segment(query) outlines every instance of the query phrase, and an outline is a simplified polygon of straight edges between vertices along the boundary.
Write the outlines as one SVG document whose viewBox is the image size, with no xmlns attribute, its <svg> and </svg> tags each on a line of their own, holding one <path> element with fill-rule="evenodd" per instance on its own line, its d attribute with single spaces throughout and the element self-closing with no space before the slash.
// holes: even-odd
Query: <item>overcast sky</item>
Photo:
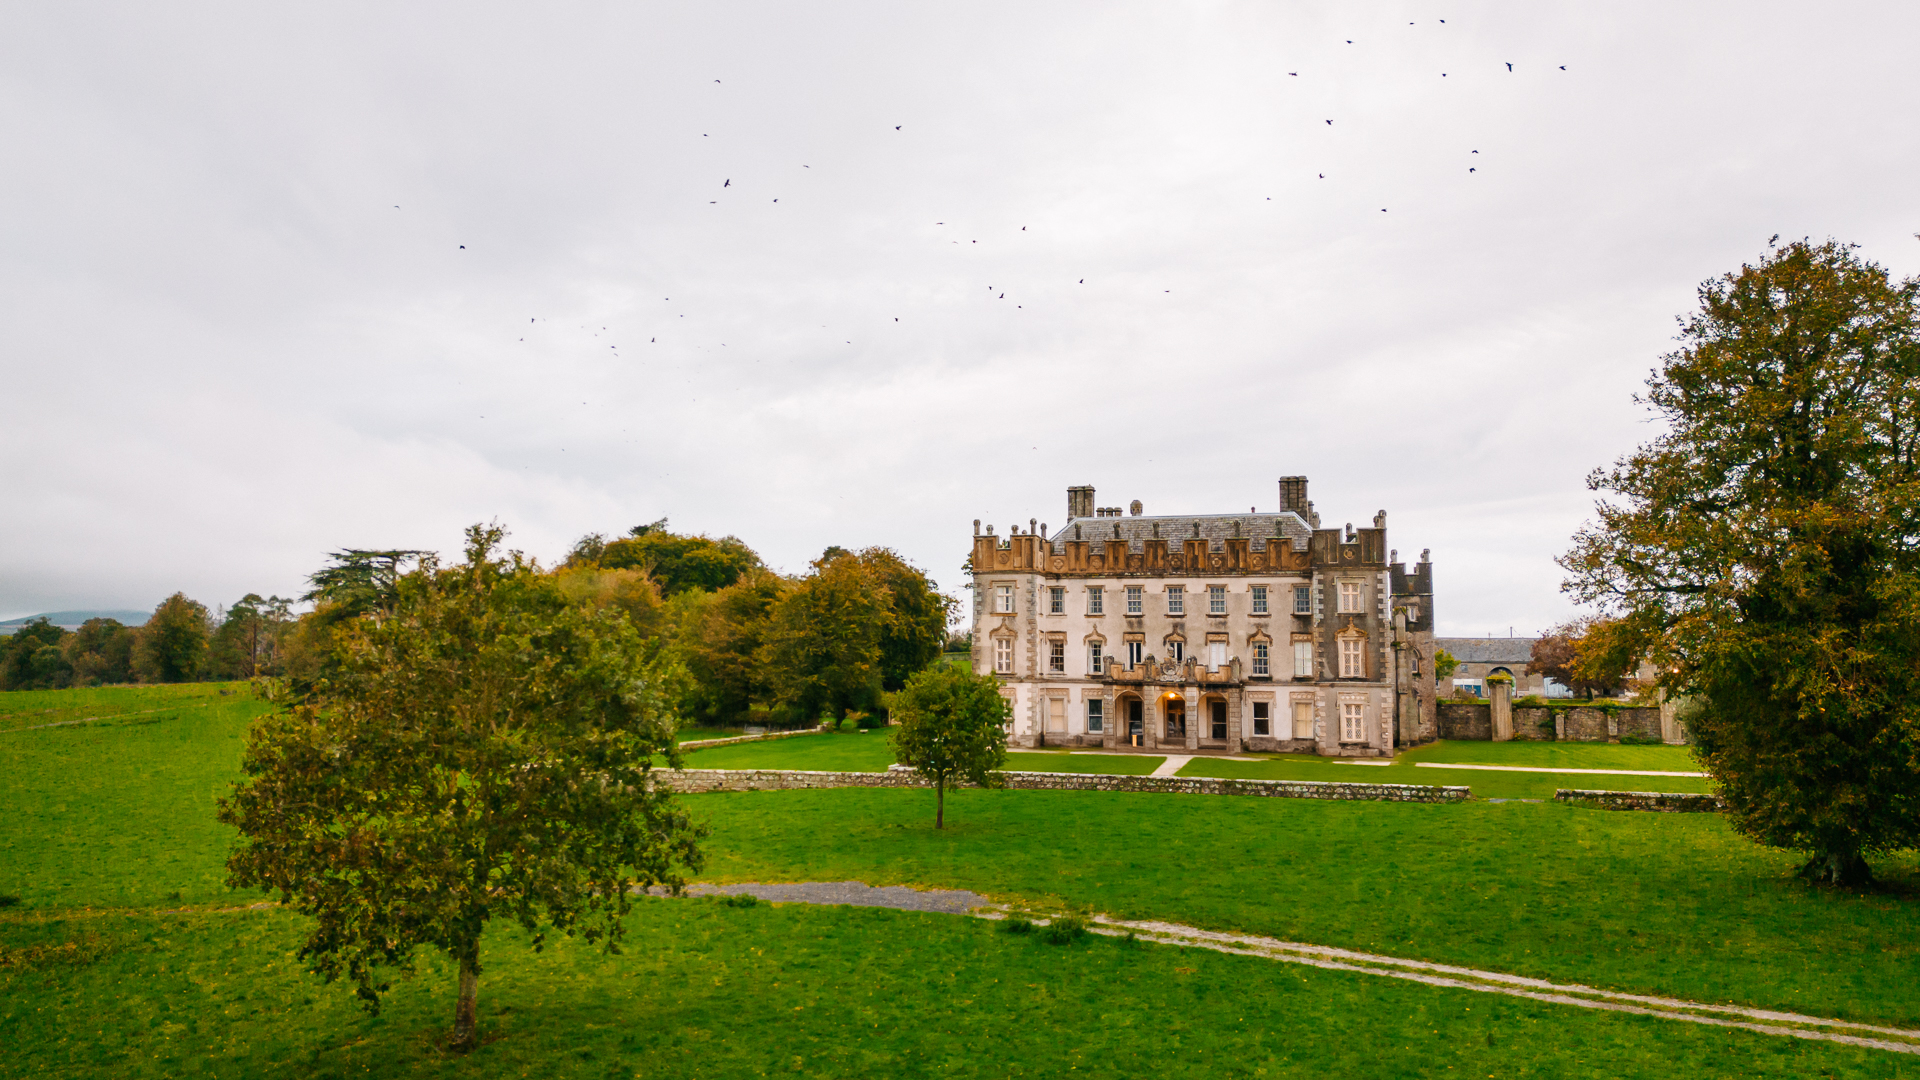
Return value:
<svg viewBox="0 0 1920 1080">
<path fill-rule="evenodd" d="M 397 546 L 456 550 L 463 525 L 498 518 L 526 552 L 554 560 L 580 535 L 669 518 L 676 530 L 737 535 L 789 573 L 829 546 L 891 545 L 956 592 L 973 522 L 1061 524 L 1068 485 L 1093 483 L 1100 506 L 1142 500 L 1150 514 L 1276 509 L 1278 476 L 1305 473 L 1325 524 L 1362 523 L 1383 507 L 1402 557 L 1433 549 L 1442 634 L 1530 633 L 1570 615 L 1553 561 L 1591 505 L 1582 477 L 1653 434 L 1633 396 L 1704 280 L 1762 255 L 1771 236 L 1848 239 L 1902 276 L 1920 270 L 1920 5 L 1910 3 L 835 4 L 490 4 L 8 4 L 0 14 L 0 403 L 0 618 L 70 607 L 148 608 L 176 589 L 213 606 L 251 591 L 295 595 L 331 549 Z"/>
</svg>

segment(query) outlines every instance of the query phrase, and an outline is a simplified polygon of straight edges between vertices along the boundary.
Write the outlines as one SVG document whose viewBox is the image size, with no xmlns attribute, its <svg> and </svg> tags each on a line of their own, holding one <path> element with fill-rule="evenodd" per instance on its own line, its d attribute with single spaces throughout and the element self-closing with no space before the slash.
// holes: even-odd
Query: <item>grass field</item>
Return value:
<svg viewBox="0 0 1920 1080">
<path fill-rule="evenodd" d="M 234 777 L 246 726 L 264 704 L 219 692 L 182 701 L 120 690 L 48 704 L 0 694 L 0 718 L 54 707 L 120 718 L 0 736 L 0 891 L 25 898 L 0 917 L 0 1076 L 497 1075 L 1059 1075 L 1480 1076 L 1916 1076 L 1918 1063 L 1896 1055 L 1537 1004 L 1166 947 L 1046 946 L 952 916 L 795 907 L 736 909 L 701 900 L 645 903 L 627 957 L 609 958 L 567 941 L 534 956 L 514 930 L 492 930 L 481 1003 L 492 1042 L 467 1060 L 442 1058 L 431 1043 L 450 1021 L 452 978 L 436 959 L 373 1020 L 292 960 L 301 921 L 278 911 L 210 911 L 258 900 L 220 887 L 228 832 L 212 820 L 212 800 Z M 1045 908 L 1070 906 L 1715 1001 L 1729 1001 L 1920 1026 L 1916 905 L 1920 866 L 1911 854 L 1875 864 L 1895 889 L 1863 895 L 1810 890 L 1791 877 L 1794 855 L 1753 847 L 1713 816 L 1612 813 L 1548 804 L 1419 805 L 1038 791 L 952 792 L 946 831 L 932 830 L 931 792 L 842 789 L 696 796 L 688 805 L 711 826 L 709 880 L 844 880 L 966 888 Z M 690 759 L 776 749 L 838 762 L 884 752 L 885 735 L 843 733 L 700 751 Z M 1617 768 L 1671 760 L 1669 748 L 1446 744 L 1423 753 L 1603 751 Z M 1040 752 L 1040 761 L 1155 762 Z M 1481 785 L 1491 774 L 1408 769 Z M 1327 765 L 1374 779 L 1389 769 Z"/>
<path fill-rule="evenodd" d="M 826 1077 L 1458 1077 L 1883 1077 L 1916 1075 L 1907 1061 L 1879 1052 L 1579 1010 L 1210 953 L 1092 939 L 1064 947 L 1006 934 L 979 920 L 882 910 L 763 905 L 739 910 L 709 900 L 643 901 L 621 957 L 562 939 L 536 955 L 514 928 L 489 930 L 480 995 L 483 1046 L 465 1059 L 445 1056 L 433 1044 L 451 1020 L 453 976 L 445 961 L 427 957 L 415 982 L 399 984 L 379 1019 L 366 1017 L 339 987 L 323 987 L 293 961 L 300 921 L 278 913 L 105 916 L 86 921 L 91 961 L 0 968 L 0 1028 L 9 1036 L 0 1075 L 46 1077 L 756 1077 L 768 1075 Z M 1 924 L 9 938 L 56 940 L 79 926 Z"/>
<path fill-rule="evenodd" d="M 1468 763 L 1535 767 L 1693 772 L 1701 770 L 1686 747 L 1569 743 L 1518 743 L 1440 742 L 1400 753 L 1388 766 L 1356 764 L 1349 760 L 1301 755 L 1272 755 L 1262 759 L 1197 758 L 1181 769 L 1180 775 L 1248 779 L 1316 780 L 1470 787 L 1477 798 L 1551 798 L 1556 788 L 1591 788 L 1670 792 L 1710 792 L 1710 779 L 1685 777 L 1501 772 L 1427 767 L 1417 763 Z"/>
<path fill-rule="evenodd" d="M 687 768 L 768 769 L 871 772 L 884 772 L 895 760 L 885 730 L 863 732 L 845 731 L 689 751 L 684 762 Z M 1142 775 L 1152 772 L 1164 759 L 1156 756 L 1072 754 L 1064 750 L 1039 752 L 1010 752 L 1005 768 L 1016 771 L 1046 771 Z"/>
</svg>

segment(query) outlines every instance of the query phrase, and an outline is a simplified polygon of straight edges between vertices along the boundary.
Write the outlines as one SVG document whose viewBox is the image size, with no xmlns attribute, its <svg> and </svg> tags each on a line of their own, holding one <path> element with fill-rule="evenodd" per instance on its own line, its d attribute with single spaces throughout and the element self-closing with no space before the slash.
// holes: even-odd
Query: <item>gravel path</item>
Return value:
<svg viewBox="0 0 1920 1080">
<path fill-rule="evenodd" d="M 698 884 L 687 887 L 690 895 L 727 895 L 750 894 L 760 899 L 773 902 L 878 907 L 951 914 L 966 914 L 973 909 L 991 904 L 986 897 L 966 890 L 916 890 L 901 886 L 875 887 L 856 881 L 781 884 L 743 883 L 718 886 Z"/>
</svg>

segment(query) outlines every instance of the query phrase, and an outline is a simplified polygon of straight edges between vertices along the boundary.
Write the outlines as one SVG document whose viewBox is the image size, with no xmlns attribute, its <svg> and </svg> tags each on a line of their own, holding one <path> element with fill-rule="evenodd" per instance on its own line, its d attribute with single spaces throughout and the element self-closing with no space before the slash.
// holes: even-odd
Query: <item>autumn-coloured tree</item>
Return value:
<svg viewBox="0 0 1920 1080">
<path fill-rule="evenodd" d="M 323 677 L 253 729 L 242 761 L 245 778 L 219 805 L 219 819 L 239 829 L 242 841 L 228 860 L 230 886 L 264 888 L 314 921 L 299 954 L 325 980 L 348 979 L 371 1010 L 389 988 L 384 969 L 410 974 L 420 946 L 438 947 L 457 962 L 459 987 L 451 1046 L 474 1046 L 482 934 L 493 918 L 512 919 L 532 933 L 535 948 L 554 930 L 616 946 L 635 890 L 659 883 L 676 890 L 700 863 L 699 830 L 651 773 L 655 754 L 677 763 L 673 706 L 682 692 L 672 663 L 649 656 L 632 624 L 615 609 L 571 602 L 554 578 L 516 553 L 499 556 L 500 528 L 470 528 L 464 563 L 444 568 L 430 555 L 394 579 L 383 601 L 335 626 L 330 639 L 335 658 Z"/>
<path fill-rule="evenodd" d="M 1590 700 L 1597 694 L 1611 694 L 1620 688 L 1637 662 L 1630 651 L 1623 652 L 1618 646 L 1622 636 L 1616 631 L 1619 620 L 1588 616 L 1551 628 L 1534 640 L 1527 669 L 1529 673 L 1547 676 Z"/>
<path fill-rule="evenodd" d="M 1757 263 L 1701 285 L 1699 310 L 1681 324 L 1680 345 L 1649 380 L 1645 401 L 1664 423 L 1664 433 L 1588 481 L 1607 496 L 1563 560 L 1575 598 L 1622 612 L 1618 647 L 1648 657 L 1669 692 L 1695 699 L 1688 723 L 1699 756 L 1717 781 L 1733 827 L 1762 843 L 1808 852 L 1807 877 L 1836 885 L 1869 881 L 1868 855 L 1920 845 L 1920 528 L 1920 280 L 1897 281 L 1845 244 L 1797 242 L 1772 249 Z"/>
</svg>

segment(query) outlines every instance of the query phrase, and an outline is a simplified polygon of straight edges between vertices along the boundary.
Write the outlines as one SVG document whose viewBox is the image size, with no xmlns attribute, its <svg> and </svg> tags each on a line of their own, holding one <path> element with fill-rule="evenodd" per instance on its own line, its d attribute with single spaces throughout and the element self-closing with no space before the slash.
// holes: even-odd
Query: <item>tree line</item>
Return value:
<svg viewBox="0 0 1920 1080">
<path fill-rule="evenodd" d="M 30 621 L 0 643 L 0 690 L 52 689 L 131 683 L 172 683 L 203 680 L 232 680 L 279 673 L 296 624 L 289 599 L 248 594 L 232 606 L 214 611 L 178 592 L 161 602 L 143 626 L 129 626 L 110 618 L 92 618 L 71 632 L 43 617 Z"/>
</svg>

